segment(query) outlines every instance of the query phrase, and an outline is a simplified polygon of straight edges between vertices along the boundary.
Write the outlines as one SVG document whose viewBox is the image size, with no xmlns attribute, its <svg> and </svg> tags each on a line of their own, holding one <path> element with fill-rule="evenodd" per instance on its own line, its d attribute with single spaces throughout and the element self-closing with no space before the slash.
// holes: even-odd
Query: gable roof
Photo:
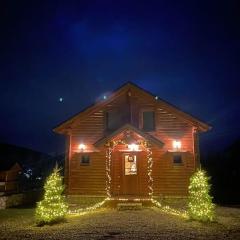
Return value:
<svg viewBox="0 0 240 240">
<path fill-rule="evenodd" d="M 94 144 L 95 148 L 96 147 L 100 146 L 106 143 L 110 140 L 115 136 L 126 130 L 131 130 L 141 136 L 145 139 L 148 140 L 153 143 L 161 147 L 165 144 L 164 143 L 158 139 L 154 137 L 147 133 L 143 132 L 137 128 L 130 124 L 125 124 L 125 125 L 121 127 L 115 131 L 103 138 L 102 138 L 95 143 Z"/>
<path fill-rule="evenodd" d="M 18 162 L 11 160 L 0 160 L 0 171 L 8 171 L 12 169 L 12 166 L 13 168 L 16 164 L 19 165 L 20 169 L 21 167 Z"/>
<path fill-rule="evenodd" d="M 63 134 L 70 126 L 76 119 L 82 119 L 83 117 L 88 115 L 92 113 L 98 109 L 106 105 L 116 98 L 124 93 L 126 93 L 131 88 L 149 97 L 150 97 L 158 103 L 161 104 L 161 107 L 165 106 L 164 107 L 173 112 L 180 118 L 188 122 L 194 126 L 195 126 L 201 131 L 207 131 L 211 129 L 211 128 L 212 127 L 205 123 L 189 114 L 184 112 L 177 107 L 158 97 L 157 99 L 154 97 L 157 97 L 150 92 L 146 90 L 131 82 L 127 82 L 114 91 L 113 92 L 106 100 L 101 100 L 96 103 L 89 106 L 85 108 L 80 112 L 71 117 L 65 121 L 56 126 L 53 130 L 54 132 Z"/>
</svg>

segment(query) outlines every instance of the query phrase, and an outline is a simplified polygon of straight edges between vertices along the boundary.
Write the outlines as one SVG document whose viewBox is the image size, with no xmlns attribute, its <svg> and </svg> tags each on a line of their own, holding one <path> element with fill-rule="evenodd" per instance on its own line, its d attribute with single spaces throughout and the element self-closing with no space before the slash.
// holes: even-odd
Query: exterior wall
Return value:
<svg viewBox="0 0 240 240">
<path fill-rule="evenodd" d="M 90 165 L 80 165 L 80 161 L 82 154 L 80 153 L 73 153 L 70 162 L 70 173 L 68 193 L 70 195 L 78 194 L 91 195 L 106 195 L 105 188 L 106 177 L 105 166 L 105 153 L 104 149 L 100 152 L 89 153 L 90 157 Z"/>
<path fill-rule="evenodd" d="M 15 164 L 10 170 L 6 171 L 1 171 L 0 174 L 0 192 L 14 192 L 18 190 L 18 174 L 21 169 L 19 165 L 17 164 Z"/>
<path fill-rule="evenodd" d="M 157 102 L 153 97 L 136 90 L 131 90 L 131 97 L 127 92 L 112 102 L 108 104 L 103 108 L 95 111 L 85 118 L 80 121 L 76 121 L 72 123 L 71 130 L 69 130 L 69 156 L 65 176 L 67 184 L 67 193 L 70 194 L 100 195 L 105 194 L 105 184 L 106 180 L 105 171 L 105 148 L 97 149 L 93 147 L 94 143 L 106 135 L 105 126 L 104 112 L 109 109 L 117 107 L 123 111 L 130 111 L 130 123 L 138 128 L 141 127 L 141 111 L 145 109 L 152 109 L 155 111 L 156 131 L 149 133 L 163 142 L 164 144 L 163 148 L 153 146 L 153 161 L 154 195 L 186 195 L 190 176 L 195 171 L 196 165 L 195 156 L 197 145 L 194 141 L 197 136 L 193 134 L 193 127 L 187 121 L 176 115 L 164 106 Z M 182 142 L 182 150 L 185 151 L 181 153 L 183 161 L 183 165 L 174 165 L 172 160 L 174 152 L 168 151 L 172 149 L 172 141 L 178 139 Z M 78 145 L 83 142 L 86 146 L 86 152 L 89 152 L 91 160 L 89 167 L 80 165 L 81 153 L 79 154 Z M 114 184 L 113 188 L 116 193 L 119 185 L 119 181 L 115 175 L 113 179 Z M 113 162 L 115 162 L 115 168 L 119 167 L 114 159 L 117 156 L 113 154 Z M 142 177 L 146 183 L 145 175 Z"/>
</svg>

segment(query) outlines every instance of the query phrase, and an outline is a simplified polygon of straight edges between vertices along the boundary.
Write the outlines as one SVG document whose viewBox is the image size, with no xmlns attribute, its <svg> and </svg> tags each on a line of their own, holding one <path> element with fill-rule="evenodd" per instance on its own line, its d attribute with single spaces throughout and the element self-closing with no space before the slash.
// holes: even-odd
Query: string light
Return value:
<svg viewBox="0 0 240 240">
<path fill-rule="evenodd" d="M 95 210 L 103 206 L 106 202 L 110 200 L 109 198 L 105 198 L 104 200 L 90 207 L 85 208 L 81 208 L 73 210 L 69 210 L 68 213 L 71 215 L 83 215 L 87 214 L 87 213 Z"/>
<path fill-rule="evenodd" d="M 153 194 L 153 182 L 152 171 L 153 161 L 151 148 L 150 148 L 148 143 L 146 141 L 145 146 L 146 144 L 147 156 L 147 166 L 148 174 L 147 172 L 148 176 L 148 185 L 149 193 L 148 193 L 151 198 L 152 198 Z"/>
<path fill-rule="evenodd" d="M 161 203 L 154 199 L 151 199 L 151 202 L 162 211 L 169 214 L 182 217 L 186 219 L 188 219 L 188 215 L 186 211 L 182 211 L 174 209 L 167 205 L 163 206 Z"/>
<path fill-rule="evenodd" d="M 111 196 L 111 170 L 110 172 L 111 168 L 111 155 L 113 150 L 114 149 L 109 146 L 106 151 L 106 164 L 105 162 L 106 168 L 106 177 L 107 175 L 106 182 L 106 192 L 108 197 L 110 198 Z"/>
</svg>

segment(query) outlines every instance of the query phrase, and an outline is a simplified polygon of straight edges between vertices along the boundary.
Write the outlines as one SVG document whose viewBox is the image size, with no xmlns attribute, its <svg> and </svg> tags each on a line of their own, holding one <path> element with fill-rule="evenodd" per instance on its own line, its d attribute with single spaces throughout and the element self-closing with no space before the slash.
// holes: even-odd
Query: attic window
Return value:
<svg viewBox="0 0 240 240">
<path fill-rule="evenodd" d="M 143 120 L 142 125 L 143 123 L 142 128 L 145 131 L 154 131 L 155 129 L 155 112 L 153 111 L 144 111 L 142 117 L 142 122 Z"/>
<path fill-rule="evenodd" d="M 106 113 L 105 118 L 106 116 L 106 130 L 108 130 L 113 131 L 117 129 L 121 126 L 122 122 L 122 115 L 120 110 L 118 109 L 113 109 L 115 110 L 111 110 L 107 112 Z"/>
</svg>

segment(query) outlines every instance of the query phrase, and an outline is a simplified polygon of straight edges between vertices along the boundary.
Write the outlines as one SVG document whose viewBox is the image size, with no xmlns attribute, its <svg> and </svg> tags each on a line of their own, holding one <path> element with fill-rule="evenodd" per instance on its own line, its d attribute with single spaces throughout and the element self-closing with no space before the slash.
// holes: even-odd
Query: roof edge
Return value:
<svg viewBox="0 0 240 240">
<path fill-rule="evenodd" d="M 144 138 L 148 140 L 161 147 L 165 144 L 162 141 L 147 133 L 143 132 L 139 129 L 132 125 L 127 123 L 127 124 L 124 125 L 108 135 L 100 139 L 92 145 L 95 145 L 93 146 L 98 147 L 104 144 L 109 140 L 115 136 L 126 130 L 131 130 L 135 132 Z"/>
</svg>

